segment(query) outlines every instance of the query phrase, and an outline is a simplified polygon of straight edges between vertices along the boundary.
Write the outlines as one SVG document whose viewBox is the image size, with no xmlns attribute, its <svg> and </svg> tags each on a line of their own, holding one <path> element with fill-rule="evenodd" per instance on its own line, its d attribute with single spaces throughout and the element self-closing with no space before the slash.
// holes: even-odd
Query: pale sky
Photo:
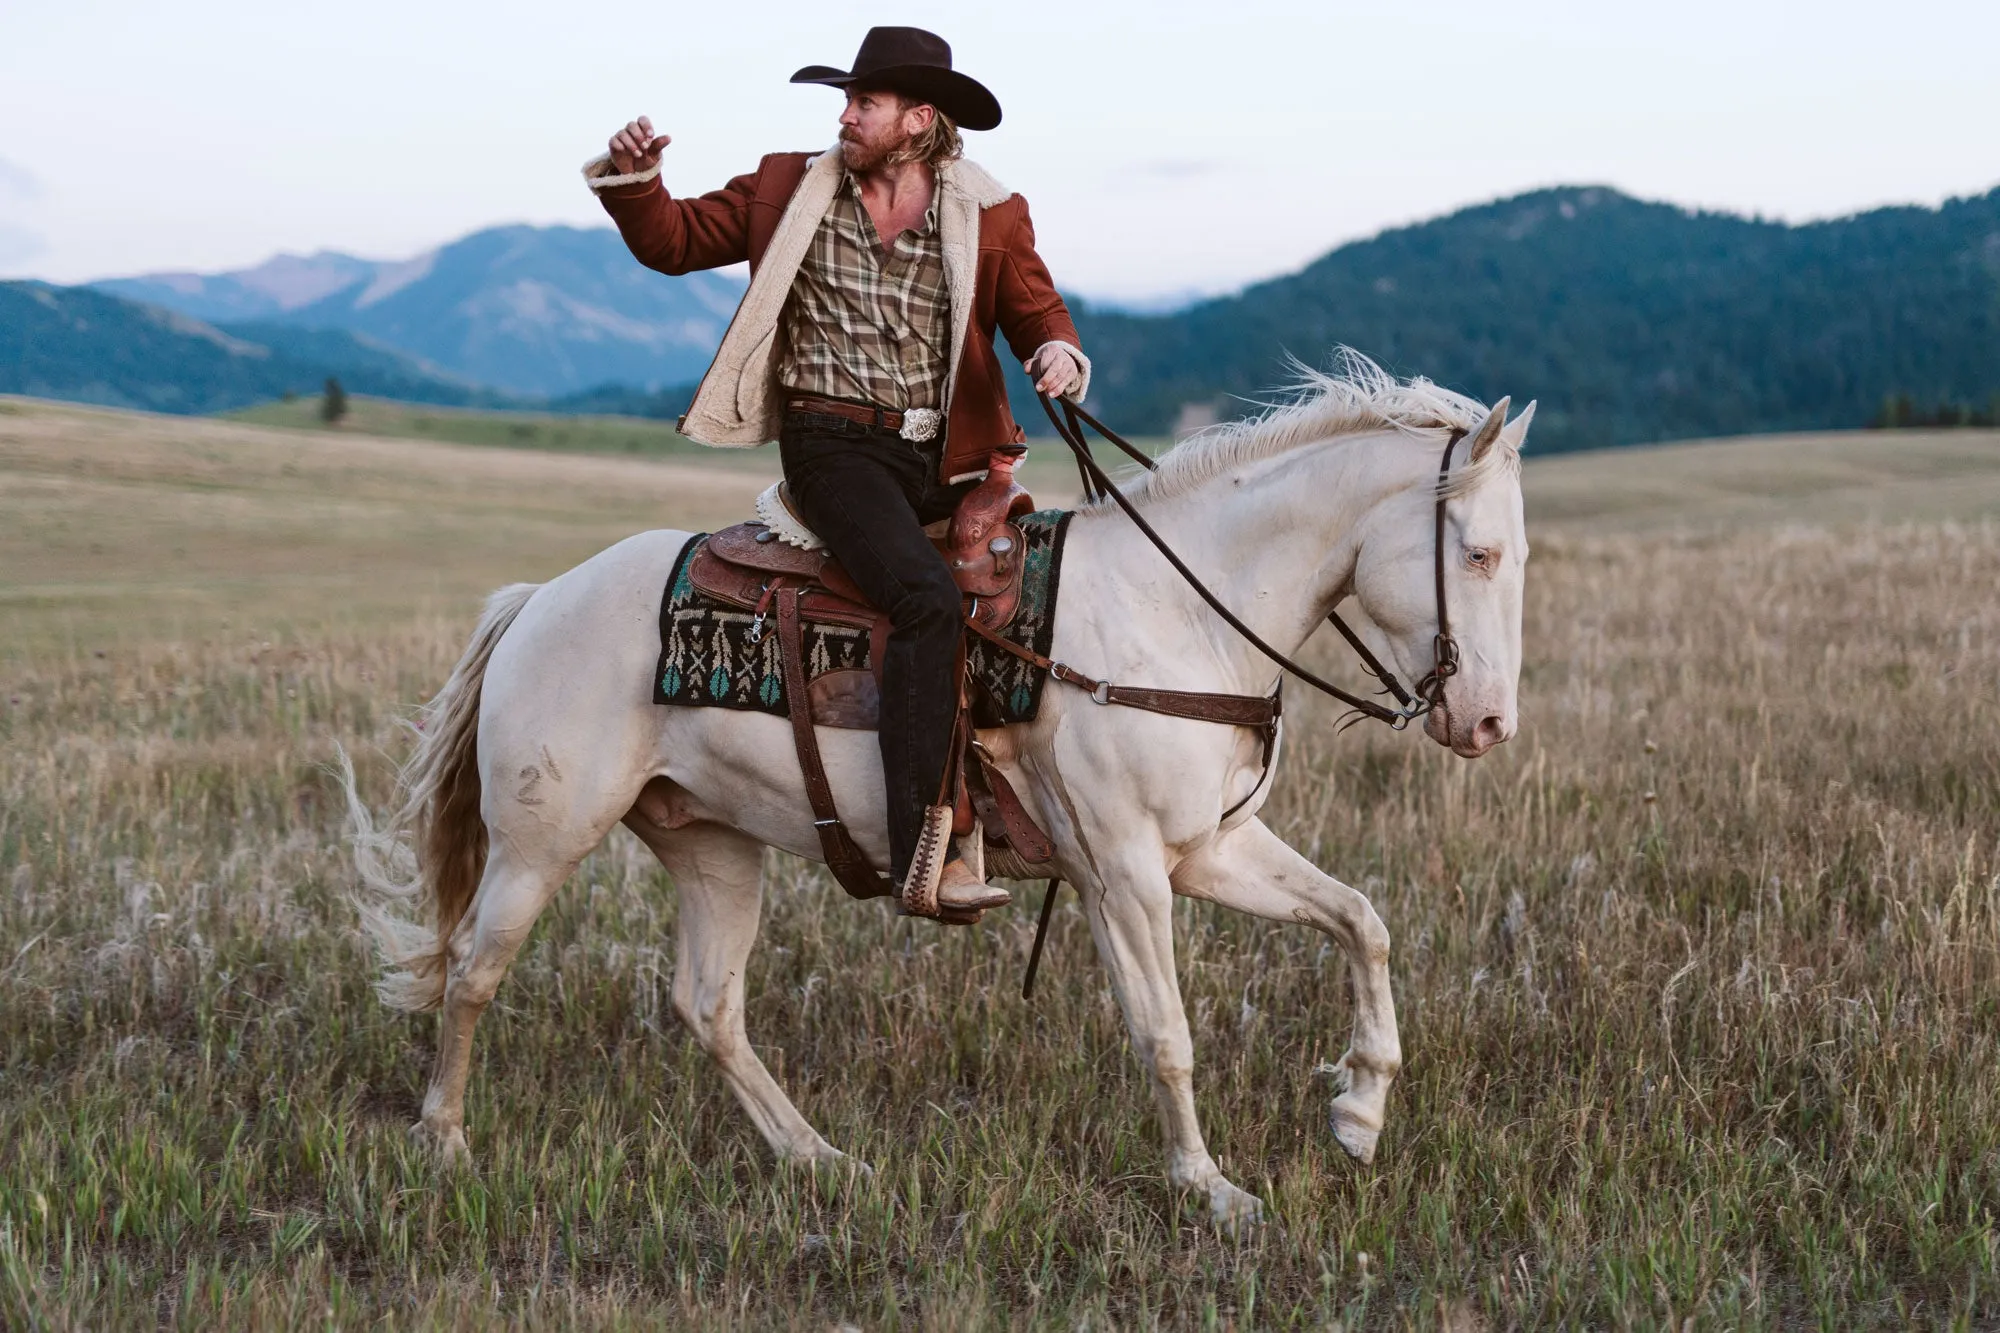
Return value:
<svg viewBox="0 0 2000 1333">
<path fill-rule="evenodd" d="M 314 7 L 275 0 L 0 0 L 0 276 L 69 281 L 166 269 L 212 271 L 327 248 L 393 260 L 501 222 L 603 224 L 576 170 L 626 118 L 645 111 L 673 138 L 663 177 L 676 194 L 713 189 L 769 151 L 820 148 L 834 139 L 838 93 L 785 82 L 804 63 L 847 65 L 869 23 L 929 26 L 951 41 L 958 67 L 994 89 L 1006 113 L 999 130 L 967 136 L 970 154 L 1031 201 L 1043 252 L 1065 289 L 1122 298 L 1228 287 L 1295 268 L 1347 239 L 1551 183 L 1604 183 L 1644 197 L 1796 220 L 1985 191 L 2000 183 L 2000 3 L 1990 0 L 1607 3 L 1277 3 L 1267 0 L 860 5 L 824 2 L 620 4 L 354 0 Z"/>
</svg>

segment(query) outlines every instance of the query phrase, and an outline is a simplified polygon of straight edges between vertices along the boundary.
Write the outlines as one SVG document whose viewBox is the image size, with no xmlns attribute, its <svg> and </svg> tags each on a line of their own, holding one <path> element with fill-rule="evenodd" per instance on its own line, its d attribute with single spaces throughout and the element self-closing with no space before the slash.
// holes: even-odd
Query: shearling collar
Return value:
<svg viewBox="0 0 2000 1333">
<path fill-rule="evenodd" d="M 977 164 L 965 159 L 958 159 L 943 164 L 937 171 L 942 188 L 964 195 L 979 209 L 997 205 L 1012 197 L 1014 192 L 1002 184 Z"/>
</svg>

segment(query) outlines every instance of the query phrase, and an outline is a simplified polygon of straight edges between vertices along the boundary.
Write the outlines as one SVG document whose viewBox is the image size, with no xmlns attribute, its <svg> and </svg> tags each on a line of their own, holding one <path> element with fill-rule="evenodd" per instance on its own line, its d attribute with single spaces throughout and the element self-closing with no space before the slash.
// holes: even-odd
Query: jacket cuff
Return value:
<svg viewBox="0 0 2000 1333">
<path fill-rule="evenodd" d="M 616 175 L 609 153 L 595 156 L 582 167 L 582 175 L 588 187 L 595 193 L 620 187 L 650 184 L 659 176 L 662 164 L 657 162 L 646 171 Z"/>
<path fill-rule="evenodd" d="M 1081 382 L 1073 397 L 1079 404 L 1086 398 L 1092 371 L 1091 361 L 1075 344 L 1061 340 L 1051 340 L 1036 349 L 1031 361 L 1038 357 L 1049 347 L 1054 346 L 1061 347 L 1075 359 L 1081 369 Z"/>
</svg>

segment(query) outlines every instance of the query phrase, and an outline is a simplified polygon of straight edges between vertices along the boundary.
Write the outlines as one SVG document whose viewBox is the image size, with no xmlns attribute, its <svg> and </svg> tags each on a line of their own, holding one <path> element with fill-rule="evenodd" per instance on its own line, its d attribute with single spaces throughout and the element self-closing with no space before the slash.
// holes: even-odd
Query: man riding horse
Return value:
<svg viewBox="0 0 2000 1333">
<path fill-rule="evenodd" d="M 769 154 L 753 171 L 700 198 L 672 199 L 659 182 L 661 150 L 670 142 L 643 116 L 618 131 L 584 173 L 639 262 L 671 275 L 748 261 L 753 281 L 679 428 L 696 442 L 751 447 L 777 438 L 790 504 L 892 626 L 881 670 L 880 738 L 894 879 L 906 900 L 929 898 L 960 914 L 1006 905 L 1010 896 L 973 872 L 951 835 L 951 803 L 941 799 L 957 707 L 962 594 L 923 527 L 943 519 L 980 483 L 1004 489 L 1025 443 L 1010 411 L 992 337 L 996 325 L 1041 392 L 1082 398 L 1090 373 L 1073 322 L 1035 246 L 1027 204 L 963 157 L 959 130 L 997 127 L 1002 111 L 988 89 L 952 67 L 948 43 L 920 28 L 876 27 L 866 35 L 850 70 L 808 65 L 791 79 L 845 90 L 837 152 Z"/>
</svg>

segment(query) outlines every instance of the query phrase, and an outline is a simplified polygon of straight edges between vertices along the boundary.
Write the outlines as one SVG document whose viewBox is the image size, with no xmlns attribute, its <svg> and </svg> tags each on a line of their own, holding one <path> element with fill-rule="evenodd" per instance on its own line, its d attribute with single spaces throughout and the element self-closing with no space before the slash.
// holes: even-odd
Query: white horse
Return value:
<svg viewBox="0 0 2000 1333">
<path fill-rule="evenodd" d="M 576 867 L 621 821 L 655 852 L 681 895 L 674 1005 L 780 1159 L 820 1162 L 843 1158 L 803 1117 L 752 1049 L 744 1027 L 744 966 L 759 929 L 761 846 L 817 858 L 819 846 L 786 719 L 731 710 L 656 706 L 649 700 L 663 584 L 689 534 L 654 530 L 619 543 L 545 585 L 516 585 L 494 593 L 463 657 L 426 712 L 420 743 L 399 778 L 397 815 L 378 832 L 347 778 L 359 873 L 376 893 L 420 901 L 431 919 L 420 925 L 376 902 L 364 914 L 391 968 L 379 987 L 386 1002 L 411 1011 L 442 1006 L 436 1065 L 415 1131 L 454 1161 L 467 1155 L 463 1111 L 473 1029 L 539 914 Z M 1515 420 L 1422 381 L 1397 381 L 1357 357 L 1342 376 L 1313 375 L 1291 403 L 1179 444 L 1129 490 L 1138 508 L 1234 613 L 1281 652 L 1295 652 L 1343 599 L 1357 599 L 1376 655 L 1409 681 L 1433 667 L 1435 501 L 1448 500 L 1443 565 L 1449 614 L 1463 660 L 1424 727 L 1433 741 L 1473 758 L 1515 734 L 1525 540 L 1518 458 L 1533 405 Z M 1366 898 L 1296 854 L 1255 816 L 1270 783 L 1260 738 L 1245 729 L 1098 704 L 1082 691 L 1050 682 L 1034 721 L 981 735 L 1057 849 L 1051 867 L 995 864 L 1000 874 L 1056 874 L 1079 889 L 1094 938 L 1159 1103 L 1174 1188 L 1204 1192 L 1218 1224 L 1256 1220 L 1262 1205 L 1223 1176 L 1196 1122 L 1191 1037 L 1176 978 L 1171 908 L 1174 893 L 1325 931 L 1349 958 L 1356 1013 L 1331 1127 L 1348 1154 L 1371 1161 L 1401 1057 L 1387 962 L 1390 936 Z M 1052 656 L 1102 680 L 1182 690 L 1270 694 L 1278 672 L 1206 607 L 1119 510 L 1101 503 L 1078 512 L 1067 533 Z M 846 824 L 878 866 L 888 858 L 876 737 L 830 728 L 819 737 Z M 1468 432 L 1448 477 L 1438 479 L 1443 446 L 1452 430 Z"/>
</svg>

